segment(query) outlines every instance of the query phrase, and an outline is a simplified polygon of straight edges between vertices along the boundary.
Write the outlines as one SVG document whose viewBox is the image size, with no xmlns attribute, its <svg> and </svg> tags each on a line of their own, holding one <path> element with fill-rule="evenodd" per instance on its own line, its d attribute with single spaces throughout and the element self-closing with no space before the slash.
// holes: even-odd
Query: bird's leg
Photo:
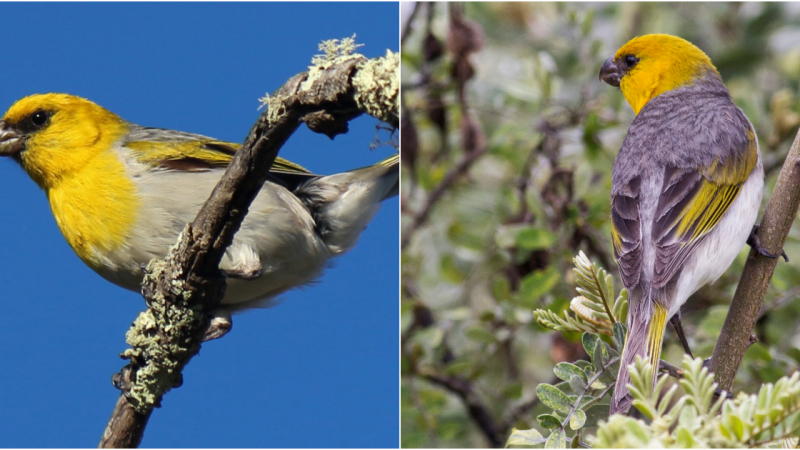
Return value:
<svg viewBox="0 0 800 450">
<path fill-rule="evenodd" d="M 235 241 L 228 249 L 220 267 L 225 272 L 228 277 L 248 280 L 252 280 L 261 276 L 264 271 L 260 258 L 256 250 L 250 245 L 241 241 Z"/>
<path fill-rule="evenodd" d="M 669 319 L 686 353 L 692 358 L 694 358 L 685 335 L 681 322 L 680 317 L 680 312 L 678 312 Z"/>
<path fill-rule="evenodd" d="M 693 355 L 689 347 L 688 342 L 685 335 L 680 318 L 680 310 L 670 319 L 670 322 L 674 328 L 685 351 L 692 359 L 694 359 Z M 718 386 L 715 391 L 715 396 L 718 397 L 722 395 L 723 392 Z M 703 363 L 703 367 L 709 367 L 711 359 L 707 358 Z M 732 399 L 732 394 L 729 392 L 725 392 L 728 399 Z"/>
<path fill-rule="evenodd" d="M 230 313 L 227 310 L 219 309 L 212 312 L 209 326 L 204 336 L 203 341 L 204 342 L 220 338 L 227 334 L 232 328 L 232 321 Z"/>
<path fill-rule="evenodd" d="M 748 238 L 746 242 L 752 248 L 759 254 L 773 259 L 779 256 L 768 252 L 765 247 L 761 246 L 759 237 L 758 237 L 757 233 L 759 229 L 759 225 L 754 225 Z M 783 249 L 781 249 L 781 254 L 787 263 L 789 260 L 787 255 Z"/>
</svg>

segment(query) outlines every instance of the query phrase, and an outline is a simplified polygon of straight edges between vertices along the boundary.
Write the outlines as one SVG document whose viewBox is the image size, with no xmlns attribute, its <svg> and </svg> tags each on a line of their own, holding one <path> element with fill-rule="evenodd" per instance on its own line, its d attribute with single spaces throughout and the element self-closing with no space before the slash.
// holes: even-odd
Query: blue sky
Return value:
<svg viewBox="0 0 800 450">
<path fill-rule="evenodd" d="M 0 7 L 4 68 L 0 73 L 0 110 L 5 110 L 16 100 L 31 93 L 64 92 L 87 97 L 133 123 L 204 134 L 240 143 L 259 114 L 257 99 L 307 67 L 321 40 L 357 35 L 363 54 L 372 57 L 398 50 L 398 7 L 396 3 L 192 4 L 26 4 L 2 3 Z M 142 447 L 381 447 L 398 445 L 398 200 L 387 201 L 352 252 L 338 259 L 315 286 L 287 294 L 280 305 L 235 316 L 233 332 L 221 340 L 206 344 L 184 372 L 184 385 L 166 395 L 161 409 L 154 410 Z M 0 159 L 0 293 L 4 322 L 0 353 L 0 445 L 6 447 L 96 447 L 118 395 L 109 380 L 125 364 L 117 355 L 125 348 L 124 333 L 144 305 L 140 296 L 108 283 L 82 264 L 67 245 L 53 219 L 45 195 L 12 160 Z M 375 120 L 363 117 L 351 124 L 351 132 L 332 141 L 302 128 L 280 153 L 318 173 L 333 173 L 368 165 L 391 155 L 392 148 L 368 149 L 375 136 Z"/>
</svg>

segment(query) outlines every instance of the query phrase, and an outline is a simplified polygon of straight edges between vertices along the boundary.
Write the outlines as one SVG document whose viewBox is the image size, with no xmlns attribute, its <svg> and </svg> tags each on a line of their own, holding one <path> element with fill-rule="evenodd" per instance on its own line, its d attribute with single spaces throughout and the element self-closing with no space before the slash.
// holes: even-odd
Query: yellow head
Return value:
<svg viewBox="0 0 800 450">
<path fill-rule="evenodd" d="M 56 185 L 66 176 L 74 175 L 99 153 L 110 148 L 112 143 L 129 131 L 126 123 L 116 115 L 88 100 L 72 95 L 51 93 L 31 95 L 16 102 L 5 114 L 0 122 L 0 155 L 15 157 L 34 181 L 46 190 Z"/>
<path fill-rule="evenodd" d="M 709 71 L 718 74 L 710 59 L 703 51 L 684 39 L 664 34 L 652 34 L 634 38 L 620 48 L 614 56 L 605 61 L 600 72 L 600 79 L 612 85 L 620 87 L 626 99 L 637 115 L 649 100 L 663 93 L 694 82 Z"/>
<path fill-rule="evenodd" d="M 135 185 L 126 174 L 124 166 L 115 152 L 113 144 L 128 132 L 128 124 L 112 113 L 86 99 L 65 94 L 36 94 L 17 101 L 0 120 L 0 156 L 10 156 L 19 162 L 33 180 L 46 191 L 56 221 L 68 242 L 80 257 L 94 268 L 100 267 L 102 263 L 96 256 L 121 246 L 137 216 L 139 204 Z"/>
</svg>

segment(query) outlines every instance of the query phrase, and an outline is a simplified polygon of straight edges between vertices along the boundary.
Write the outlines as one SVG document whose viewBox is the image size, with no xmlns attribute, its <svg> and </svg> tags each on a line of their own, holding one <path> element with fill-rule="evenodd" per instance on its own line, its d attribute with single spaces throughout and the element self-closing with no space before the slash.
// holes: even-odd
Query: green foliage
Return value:
<svg viewBox="0 0 800 450">
<path fill-rule="evenodd" d="M 793 448 L 797 443 L 796 435 L 800 427 L 800 373 L 796 372 L 790 377 L 784 376 L 774 384 L 769 383 L 762 386 L 757 394 L 739 394 L 734 400 L 728 400 L 723 396 L 713 402 L 716 385 L 699 357 L 693 360 L 688 355 L 683 358 L 683 378 L 679 381 L 684 393 L 676 402 L 670 403 L 679 385 L 674 385 L 661 396 L 669 376 L 662 375 L 653 389 L 650 362 L 639 357 L 630 369 L 632 385 L 630 391 L 634 399 L 634 405 L 650 422 L 619 415 L 614 415 L 599 425 L 596 436 L 588 439 L 593 446 L 605 448 L 633 448 L 656 447 L 681 448 L 695 447 L 704 448 L 731 448 L 788 445 Z"/>
<path fill-rule="evenodd" d="M 547 442 L 547 439 L 542 436 L 536 429 L 524 430 L 518 430 L 514 428 L 506 444 L 506 448 L 513 446 L 518 447 L 535 446 Z"/>
<path fill-rule="evenodd" d="M 631 37 L 648 33 L 671 33 L 700 45 L 716 64 L 734 99 L 755 126 L 766 172 L 766 200 L 800 121 L 800 8 L 790 3 L 640 3 L 468 2 L 420 6 L 402 45 L 403 128 L 402 213 L 402 335 L 401 446 L 406 447 L 482 447 L 504 445 L 513 430 L 536 429 L 540 448 L 563 425 L 566 446 L 580 445 L 595 433 L 598 420 L 608 420 L 608 393 L 590 408 L 578 407 L 587 416 L 583 428 L 571 429 L 580 422 L 543 404 L 536 395 L 539 384 L 550 384 L 572 399 L 582 388 L 593 399 L 612 385 L 617 369 L 612 365 L 589 384 L 599 365 L 613 360 L 624 335 L 624 302 L 606 295 L 610 317 L 599 294 L 614 288 L 604 282 L 609 274 L 620 287 L 611 244 L 609 198 L 613 160 L 635 115 L 618 90 L 596 80 L 601 64 Z M 796 221 L 785 248 L 791 263 L 779 262 L 755 332 L 760 340 L 745 355 L 734 386 L 750 394 L 800 368 L 800 286 L 800 221 Z M 682 309 L 682 320 L 695 355 L 710 356 L 746 258 L 745 250 L 719 281 L 698 291 Z M 600 303 L 575 290 L 582 285 L 571 259 L 582 252 L 610 272 L 597 277 Z M 455 8 L 463 8 L 464 27 L 482 31 L 482 47 L 464 60 L 454 54 L 459 35 L 449 21 Z M 683 352 L 674 334 L 667 330 L 662 358 L 678 362 Z M 469 65 L 473 76 L 463 83 L 454 75 L 456 63 Z M 452 379 L 449 385 L 433 383 L 431 374 Z M 473 156 L 474 142 L 483 143 L 483 154 Z M 417 146 L 408 146 L 409 121 Z M 583 371 L 584 377 L 561 364 L 569 364 Z M 551 326 L 566 330 L 553 334 Z M 416 223 L 427 208 L 426 219 Z"/>
<path fill-rule="evenodd" d="M 640 420 L 622 415 L 615 415 L 600 423 L 595 435 L 586 437 L 590 444 L 603 448 L 686 447 L 722 448 L 757 447 L 773 444 L 796 445 L 795 435 L 800 428 L 800 371 L 789 377 L 782 377 L 774 384 L 764 384 L 757 395 L 740 394 L 735 400 L 728 400 L 724 393 L 715 399 L 717 385 L 700 358 L 692 359 L 685 354 L 683 361 L 682 379 L 667 389 L 671 377 L 665 374 L 654 383 L 650 361 L 639 357 L 630 368 L 631 383 L 628 390 L 633 397 L 633 404 L 648 421 Z M 624 325 L 617 322 L 601 331 L 615 336 L 615 349 L 605 344 L 595 329 L 585 324 L 597 324 L 601 319 L 607 323 L 625 316 L 617 313 L 626 309 L 626 295 L 618 295 L 611 308 L 608 299 L 614 298 L 613 283 L 603 268 L 589 262 L 582 252 L 574 259 L 578 291 L 594 305 L 590 310 L 594 315 L 587 319 L 572 307 L 577 317 L 564 316 L 583 328 L 582 342 L 593 363 L 582 368 L 575 364 L 564 362 L 556 364 L 553 370 L 556 377 L 567 382 L 556 386 L 545 383 L 539 384 L 536 390 L 537 398 L 553 412 L 537 416 L 540 426 L 551 431 L 546 439 L 536 430 L 514 430 L 505 446 L 531 446 L 545 442 L 545 448 L 566 448 L 566 443 L 581 439 L 580 430 L 587 425 L 587 409 L 599 404 L 612 388 L 618 367 L 619 353 L 624 343 Z M 544 326 L 564 331 L 564 322 L 554 323 L 541 319 L 542 311 L 536 311 L 537 320 Z M 684 394 L 673 402 L 680 386 Z M 603 404 L 606 415 L 609 404 Z M 535 434 L 536 438 L 522 439 Z"/>
<path fill-rule="evenodd" d="M 594 426 L 597 418 L 607 415 L 609 404 L 603 401 L 613 388 L 616 374 L 619 369 L 619 356 L 624 342 L 625 326 L 618 321 L 624 320 L 627 312 L 627 294 L 624 288 L 619 295 L 614 295 L 613 279 L 602 267 L 590 262 L 584 253 L 580 252 L 578 257 L 573 259 L 578 293 L 582 294 L 571 302 L 570 307 L 575 315 L 564 313 L 565 320 L 555 315 L 549 315 L 550 311 L 538 310 L 533 314 L 542 326 L 562 331 L 583 331 L 581 342 L 591 361 L 591 365 L 582 360 L 576 364 L 565 362 L 557 363 L 553 369 L 555 377 L 566 382 L 555 385 L 542 383 L 537 386 L 536 395 L 540 402 L 553 411 L 537 416 L 540 427 L 551 431 L 548 438 L 538 438 L 525 441 L 519 436 L 529 436 L 532 430 L 514 430 L 505 446 L 531 446 L 545 441 L 545 448 L 565 448 L 567 441 L 576 445 L 580 443 L 580 430 Z M 599 337 L 600 333 L 615 337 L 614 347 L 610 346 Z"/>
<path fill-rule="evenodd" d="M 563 363 L 556 366 L 554 373 L 560 378 L 569 382 L 563 389 L 569 389 L 570 395 L 555 386 L 545 383 L 540 384 L 536 390 L 537 396 L 542 403 L 553 410 L 551 414 L 543 414 L 536 417 L 542 427 L 551 431 L 546 441 L 545 448 L 565 448 L 567 442 L 577 443 L 581 440 L 578 431 L 588 425 L 594 425 L 595 421 L 587 423 L 588 418 L 608 411 L 609 404 L 600 402 L 613 389 L 613 384 L 607 384 L 600 381 L 603 376 L 612 377 L 618 368 L 618 354 L 616 350 L 609 350 L 601 340 L 596 339 L 593 358 L 603 362 L 598 366 L 588 366 L 584 370 L 573 364 Z M 540 443 L 544 438 L 538 438 L 535 442 L 525 443 L 514 434 L 526 436 L 533 430 L 515 430 L 507 441 L 506 446 L 528 446 Z M 599 355 L 609 353 L 614 358 L 608 359 Z"/>
<path fill-rule="evenodd" d="M 622 289 L 619 295 L 614 296 L 613 277 L 595 263 L 591 263 L 586 255 L 581 250 L 579 256 L 573 259 L 575 266 L 574 271 L 579 295 L 570 302 L 570 308 L 573 314 L 563 311 L 563 318 L 552 311 L 540 309 L 534 311 L 534 316 L 540 325 L 559 331 L 584 332 L 603 334 L 620 338 L 624 341 L 624 322 L 627 316 L 627 289 Z"/>
<path fill-rule="evenodd" d="M 639 410 L 646 420 L 616 414 L 600 422 L 595 435 L 587 435 L 588 444 L 602 448 L 645 448 L 649 447 L 670 448 L 730 448 L 776 446 L 780 445 L 794 447 L 797 443 L 797 433 L 800 429 L 800 372 L 795 372 L 791 377 L 783 376 L 776 384 L 764 384 L 757 394 L 748 395 L 743 393 L 731 401 L 723 394 L 715 400 L 714 395 L 717 386 L 700 358 L 692 359 L 687 354 L 683 360 L 683 376 L 678 383 L 666 389 L 671 379 L 667 374 L 660 376 L 654 388 L 650 361 L 638 357 L 630 367 L 631 383 L 629 390 L 634 400 L 633 405 Z M 601 407 L 607 412 L 608 405 L 598 403 L 610 390 L 587 390 L 587 384 L 581 381 L 569 387 L 575 395 L 570 395 L 554 386 L 542 383 L 537 389 L 538 398 L 547 406 L 553 409 L 552 413 L 538 416 L 540 426 L 551 431 L 546 439 L 538 430 L 513 430 L 506 443 L 506 447 L 530 447 L 545 444 L 545 448 L 566 448 L 567 442 L 573 443 L 581 437 L 580 430 L 587 426 L 587 409 Z M 574 365 L 562 366 L 553 370 L 560 379 L 581 380 L 588 374 Z M 589 385 L 595 381 L 610 368 L 611 364 L 589 375 Z M 680 389 L 684 394 L 675 398 Z"/>
</svg>

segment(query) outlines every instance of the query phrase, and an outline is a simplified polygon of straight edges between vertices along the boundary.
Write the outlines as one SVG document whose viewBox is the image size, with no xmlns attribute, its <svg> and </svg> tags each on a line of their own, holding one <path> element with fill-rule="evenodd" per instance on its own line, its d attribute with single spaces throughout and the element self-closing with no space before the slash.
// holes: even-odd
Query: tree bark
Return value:
<svg viewBox="0 0 800 450">
<path fill-rule="evenodd" d="M 750 336 L 757 320 L 768 287 L 779 258 L 770 258 L 762 256 L 751 250 L 737 288 L 730 308 L 713 353 L 711 364 L 711 369 L 720 388 L 730 392 L 738 369 L 745 351 L 751 345 Z M 758 233 L 761 244 L 771 253 L 776 254 L 780 253 L 797 213 L 800 202 L 800 130 L 787 156 L 761 222 Z"/>
<path fill-rule="evenodd" d="M 218 267 L 226 249 L 241 225 L 251 203 L 262 187 L 279 150 L 301 123 L 306 123 L 311 130 L 333 137 L 347 132 L 347 123 L 365 112 L 396 127 L 399 121 L 399 55 L 388 52 L 385 58 L 367 59 L 351 52 L 356 47 L 346 39 L 340 42 L 328 41 L 321 48 L 326 54 L 315 58 L 311 69 L 292 78 L 266 100 L 270 105 L 252 128 L 242 147 L 236 154 L 222 178 L 192 223 L 188 224 L 164 260 L 150 262 L 143 284 L 143 293 L 148 309 L 140 314 L 125 337 L 131 347 L 121 355 L 131 361 L 113 380 L 122 392 L 100 443 L 100 447 L 134 447 L 139 445 L 153 408 L 158 407 L 164 394 L 182 383 L 181 370 L 197 352 L 208 324 L 208 315 L 221 301 L 225 288 L 225 279 Z"/>
</svg>

